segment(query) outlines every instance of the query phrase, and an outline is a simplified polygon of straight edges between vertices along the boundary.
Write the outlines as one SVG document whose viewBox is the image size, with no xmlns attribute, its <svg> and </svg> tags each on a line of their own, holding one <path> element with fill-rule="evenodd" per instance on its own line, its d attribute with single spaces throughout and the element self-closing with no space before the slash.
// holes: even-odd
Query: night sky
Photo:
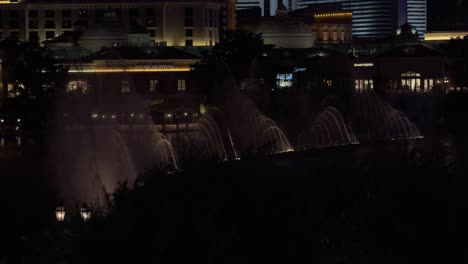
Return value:
<svg viewBox="0 0 468 264">
<path fill-rule="evenodd" d="M 428 0 L 428 30 L 431 31 L 454 30 L 468 30 L 468 0 Z"/>
</svg>

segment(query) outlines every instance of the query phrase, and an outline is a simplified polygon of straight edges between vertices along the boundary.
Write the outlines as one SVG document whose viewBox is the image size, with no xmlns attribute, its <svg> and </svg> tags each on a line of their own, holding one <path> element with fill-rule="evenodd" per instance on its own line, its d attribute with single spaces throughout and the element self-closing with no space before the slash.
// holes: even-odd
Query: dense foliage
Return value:
<svg viewBox="0 0 468 264">
<path fill-rule="evenodd" d="M 54 112 L 54 100 L 56 93 L 63 89 L 67 72 L 67 68 L 61 65 L 53 58 L 45 47 L 39 45 L 37 41 L 21 42 L 14 38 L 7 38 L 0 45 L 4 53 L 3 68 L 5 72 L 5 76 L 12 86 L 13 89 L 9 91 L 9 97 L 1 111 L 10 117 L 19 118 L 23 121 L 23 128 L 35 135 L 40 134 L 46 126 L 49 119 Z"/>
</svg>

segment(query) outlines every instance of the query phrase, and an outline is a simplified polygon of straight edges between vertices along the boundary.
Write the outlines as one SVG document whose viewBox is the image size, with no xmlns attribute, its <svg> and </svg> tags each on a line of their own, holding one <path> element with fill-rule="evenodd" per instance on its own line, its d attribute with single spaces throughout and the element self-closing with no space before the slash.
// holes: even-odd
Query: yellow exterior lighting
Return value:
<svg viewBox="0 0 468 264">
<path fill-rule="evenodd" d="M 447 41 L 451 39 L 462 38 L 468 35 L 468 32 L 427 32 L 425 35 L 425 41 Z"/>
<path fill-rule="evenodd" d="M 319 18 L 336 17 L 352 17 L 352 12 L 340 12 L 338 13 L 327 13 L 315 14 L 314 16 L 315 18 Z"/>
<path fill-rule="evenodd" d="M 121 68 L 109 68 L 87 69 L 79 70 L 73 69 L 69 70 L 69 73 L 124 73 L 128 72 L 135 73 L 141 73 L 162 72 L 188 72 L 192 69 L 189 67 L 179 67 L 181 68 L 165 69 L 143 69 Z"/>
</svg>

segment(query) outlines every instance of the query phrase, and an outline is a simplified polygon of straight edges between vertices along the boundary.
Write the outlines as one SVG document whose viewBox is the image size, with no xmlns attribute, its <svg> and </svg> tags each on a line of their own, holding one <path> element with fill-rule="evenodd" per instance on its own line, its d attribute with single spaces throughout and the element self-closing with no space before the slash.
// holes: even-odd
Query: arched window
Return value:
<svg viewBox="0 0 468 264">
<path fill-rule="evenodd" d="M 74 92 L 77 93 L 83 93 L 83 94 L 87 93 L 88 88 L 87 86 L 87 82 L 82 80 L 72 80 L 74 81 L 69 81 L 66 88 L 67 92 L 70 93 Z"/>
<path fill-rule="evenodd" d="M 407 72 L 402 74 L 401 75 L 402 89 L 411 91 L 415 91 L 417 92 L 421 90 L 421 74 L 414 72 Z"/>
</svg>

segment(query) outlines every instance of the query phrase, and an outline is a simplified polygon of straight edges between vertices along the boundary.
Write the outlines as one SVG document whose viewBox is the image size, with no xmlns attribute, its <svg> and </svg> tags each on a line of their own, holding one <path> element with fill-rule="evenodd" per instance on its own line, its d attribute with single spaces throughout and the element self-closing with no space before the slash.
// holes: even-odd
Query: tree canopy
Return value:
<svg viewBox="0 0 468 264">
<path fill-rule="evenodd" d="M 19 117 L 23 120 L 24 128 L 36 132 L 41 131 L 46 125 L 48 120 L 53 112 L 53 101 L 57 92 L 64 87 L 65 80 L 68 69 L 58 63 L 50 54 L 47 49 L 34 40 L 27 42 L 22 42 L 15 38 L 9 38 L 0 43 L 0 47 L 4 53 L 3 67 L 7 81 L 11 85 L 8 92 L 8 98 L 5 103 L 3 111 L 9 115 Z"/>
</svg>

